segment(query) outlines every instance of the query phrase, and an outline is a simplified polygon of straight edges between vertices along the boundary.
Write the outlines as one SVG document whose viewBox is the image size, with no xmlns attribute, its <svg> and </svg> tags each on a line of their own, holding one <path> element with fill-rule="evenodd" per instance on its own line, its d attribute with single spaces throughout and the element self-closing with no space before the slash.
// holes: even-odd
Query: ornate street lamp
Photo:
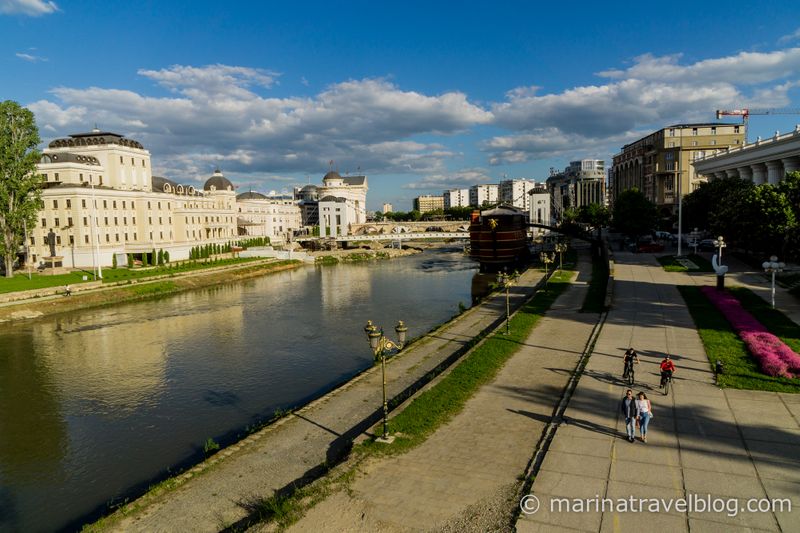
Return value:
<svg viewBox="0 0 800 533">
<path fill-rule="evenodd" d="M 568 247 L 569 246 L 565 243 L 557 243 L 555 246 L 555 250 L 559 255 L 559 270 L 563 270 L 563 253 L 567 251 Z"/>
<path fill-rule="evenodd" d="M 386 386 L 386 375 L 385 366 L 387 353 L 394 349 L 401 352 L 406 340 L 406 333 L 409 329 L 404 325 L 403 321 L 399 321 L 395 328 L 398 338 L 398 342 L 394 342 L 386 337 L 383 332 L 383 329 L 373 324 L 371 320 L 368 320 L 367 324 L 364 328 L 376 361 L 380 358 L 382 371 L 383 411 L 383 434 L 381 438 L 377 439 L 380 442 L 389 443 L 394 440 L 388 434 L 388 408 Z"/>
<path fill-rule="evenodd" d="M 775 309 L 775 276 L 776 272 L 782 271 L 785 267 L 785 263 L 779 262 L 777 256 L 773 255 L 768 260 L 761 264 L 766 273 L 771 273 L 771 300 L 772 308 Z"/>
<path fill-rule="evenodd" d="M 505 272 L 498 273 L 497 282 L 498 286 L 505 289 L 506 295 L 506 335 L 510 334 L 510 296 L 509 289 L 518 278 L 518 273 L 516 272 L 510 275 Z"/>
</svg>

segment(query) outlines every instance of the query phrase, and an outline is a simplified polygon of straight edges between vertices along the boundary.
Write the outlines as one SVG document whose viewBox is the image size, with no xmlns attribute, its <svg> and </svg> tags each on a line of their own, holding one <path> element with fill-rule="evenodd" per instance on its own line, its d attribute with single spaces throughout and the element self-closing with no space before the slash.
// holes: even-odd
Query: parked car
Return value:
<svg viewBox="0 0 800 533">
<path fill-rule="evenodd" d="M 655 231 L 654 234 L 656 239 L 660 240 L 671 241 L 677 239 L 674 235 L 669 232 L 663 231 Z"/>
<path fill-rule="evenodd" d="M 716 250 L 715 239 L 702 239 L 698 245 L 698 249 L 702 251 L 712 251 Z"/>
<path fill-rule="evenodd" d="M 653 242 L 648 243 L 646 242 L 638 245 L 637 251 L 641 253 L 655 253 L 664 251 L 664 246 L 661 244 Z"/>
</svg>

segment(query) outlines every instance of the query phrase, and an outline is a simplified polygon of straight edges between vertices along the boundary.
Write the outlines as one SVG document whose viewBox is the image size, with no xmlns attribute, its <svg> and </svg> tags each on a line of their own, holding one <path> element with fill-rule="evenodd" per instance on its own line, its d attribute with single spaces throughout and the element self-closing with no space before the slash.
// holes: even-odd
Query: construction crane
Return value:
<svg viewBox="0 0 800 533">
<path fill-rule="evenodd" d="M 718 121 L 724 116 L 741 116 L 744 129 L 745 143 L 748 142 L 747 134 L 749 118 L 750 115 L 779 115 L 800 114 L 800 109 L 796 108 L 740 108 L 742 109 L 716 110 L 716 117 Z"/>
</svg>

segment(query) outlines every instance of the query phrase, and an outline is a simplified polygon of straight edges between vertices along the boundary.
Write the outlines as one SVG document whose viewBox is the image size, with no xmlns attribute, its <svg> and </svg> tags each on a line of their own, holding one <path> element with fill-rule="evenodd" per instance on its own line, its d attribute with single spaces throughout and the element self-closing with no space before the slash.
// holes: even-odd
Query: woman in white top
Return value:
<svg viewBox="0 0 800 533">
<path fill-rule="evenodd" d="M 639 392 L 637 396 L 636 405 L 639 415 L 638 415 L 641 438 L 643 442 L 647 443 L 647 430 L 649 422 L 653 415 L 651 403 L 647 398 L 644 392 Z"/>
</svg>

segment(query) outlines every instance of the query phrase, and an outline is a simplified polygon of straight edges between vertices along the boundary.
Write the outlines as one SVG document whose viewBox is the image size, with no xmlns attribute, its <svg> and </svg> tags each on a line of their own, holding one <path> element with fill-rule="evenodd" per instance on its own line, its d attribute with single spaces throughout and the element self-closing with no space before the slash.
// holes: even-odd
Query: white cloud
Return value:
<svg viewBox="0 0 800 533">
<path fill-rule="evenodd" d="M 506 100 L 492 106 L 496 124 L 516 133 L 495 137 L 483 143 L 483 150 L 489 152 L 489 164 L 520 163 L 533 159 L 574 154 L 606 146 L 611 154 L 618 151 L 621 144 L 610 144 L 622 139 L 633 140 L 631 132 L 647 133 L 671 123 L 714 120 L 715 109 L 735 107 L 778 107 L 790 104 L 789 91 L 797 86 L 800 75 L 800 47 L 771 52 L 757 53 L 745 52 L 726 57 L 708 59 L 685 65 L 680 63 L 681 55 L 658 57 L 648 54 L 635 58 L 633 65 L 625 69 L 606 70 L 597 74 L 608 83 L 570 88 L 558 93 L 540 94 L 537 86 L 515 88 L 506 94 Z"/>
<path fill-rule="evenodd" d="M 53 1 L 31 0 L 0 0 L 0 14 L 17 14 L 31 16 L 39 16 L 53 13 L 59 10 L 58 6 Z"/>
<path fill-rule="evenodd" d="M 14 55 L 20 59 L 30 62 L 45 62 L 49 60 L 44 57 L 26 53 L 19 52 Z"/>
<path fill-rule="evenodd" d="M 448 173 L 441 173 L 429 175 L 415 182 L 406 184 L 402 187 L 406 189 L 423 190 L 433 190 L 442 191 L 450 189 L 463 188 L 467 188 L 475 184 L 492 182 L 492 178 L 488 174 L 486 170 L 482 168 L 467 168 L 456 172 Z"/>
<path fill-rule="evenodd" d="M 777 40 L 779 45 L 785 45 L 791 43 L 791 42 L 800 40 L 800 27 L 792 33 L 781 37 Z"/>
<path fill-rule="evenodd" d="M 324 170 L 329 160 L 334 159 L 342 170 L 361 167 L 364 172 L 393 173 L 429 173 L 445 171 L 444 161 L 457 155 L 440 144 L 415 140 L 415 136 L 450 135 L 491 120 L 491 113 L 469 102 L 463 93 L 451 92 L 433 96 L 402 90 L 392 83 L 378 79 L 350 80 L 332 85 L 313 97 L 267 98 L 253 91 L 255 86 L 267 88 L 274 84 L 277 74 L 263 70 L 221 65 L 204 67 L 175 66 L 160 70 L 140 70 L 140 74 L 172 91 L 169 96 L 147 96 L 133 91 L 95 87 L 81 88 L 58 87 L 53 90 L 55 101 L 43 100 L 28 105 L 36 114 L 38 122 L 46 131 L 56 124 L 58 131 L 87 129 L 94 123 L 137 139 L 153 152 L 153 164 L 169 177 L 183 179 L 204 176 L 218 163 L 226 171 L 246 173 L 311 172 Z"/>
</svg>

